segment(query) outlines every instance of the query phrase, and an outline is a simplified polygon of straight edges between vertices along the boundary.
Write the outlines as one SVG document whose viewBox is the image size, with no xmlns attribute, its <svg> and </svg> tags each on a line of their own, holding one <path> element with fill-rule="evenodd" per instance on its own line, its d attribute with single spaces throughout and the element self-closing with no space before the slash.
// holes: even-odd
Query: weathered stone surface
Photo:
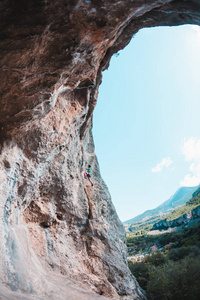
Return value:
<svg viewBox="0 0 200 300">
<path fill-rule="evenodd" d="M 96 1 L 84 0 L 2 0 L 0 4 L 0 22 L 1 34 L 0 65 L 1 71 L 0 96 L 0 193 L 1 197 L 0 206 L 0 298 L 5 299 L 90 299 L 109 297 L 116 299 L 143 299 L 143 295 L 128 269 L 126 261 L 125 232 L 112 204 L 109 192 L 101 177 L 97 160 L 95 155 L 92 134 L 92 115 L 97 99 L 102 70 L 107 69 L 111 55 L 126 46 L 133 34 L 143 27 L 165 25 L 176 25 L 189 23 L 200 24 L 199 1 L 142 0 L 134 1 L 127 0 L 121 1 L 102 0 Z M 92 165 L 94 185 L 93 189 L 83 177 L 84 169 L 88 163 Z M 97 293 L 87 292 L 82 290 L 86 289 Z"/>
</svg>

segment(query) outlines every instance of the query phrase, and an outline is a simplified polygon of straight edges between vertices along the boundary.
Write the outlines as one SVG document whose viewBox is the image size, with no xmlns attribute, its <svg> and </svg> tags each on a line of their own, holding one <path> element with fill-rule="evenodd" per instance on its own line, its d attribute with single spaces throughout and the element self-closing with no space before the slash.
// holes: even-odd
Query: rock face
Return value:
<svg viewBox="0 0 200 300">
<path fill-rule="evenodd" d="M 152 230 L 165 230 L 169 228 L 169 227 L 174 228 L 172 227 L 177 227 L 182 225 L 186 225 L 195 220 L 196 222 L 200 221 L 200 206 L 199 206 L 178 218 L 171 220 L 162 220 L 154 224 Z"/>
<path fill-rule="evenodd" d="M 125 232 L 112 204 L 109 192 L 100 174 L 99 167 L 94 151 L 92 132 L 92 114 L 96 103 L 103 70 L 108 67 L 111 55 L 126 46 L 133 34 L 143 27 L 165 25 L 176 25 L 189 23 L 200 24 L 199 1 L 142 0 L 138 1 L 84 0 L 1 0 L 0 5 L 1 50 L 0 55 L 1 81 L 0 98 L 0 194 L 0 299 L 92 299 L 108 297 L 116 299 L 143 299 L 144 296 L 129 271 L 126 261 Z M 88 163 L 92 165 L 94 188 L 90 186 L 89 182 L 83 178 L 83 172 Z"/>
</svg>

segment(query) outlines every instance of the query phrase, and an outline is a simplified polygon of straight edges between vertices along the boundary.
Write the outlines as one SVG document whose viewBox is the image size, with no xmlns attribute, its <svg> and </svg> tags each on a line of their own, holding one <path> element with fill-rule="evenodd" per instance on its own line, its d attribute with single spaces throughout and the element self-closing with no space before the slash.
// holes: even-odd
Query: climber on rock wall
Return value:
<svg viewBox="0 0 200 300">
<path fill-rule="evenodd" d="M 93 187 L 93 183 L 91 179 L 91 165 L 88 165 L 88 166 L 84 174 L 85 180 L 87 177 Z"/>
</svg>

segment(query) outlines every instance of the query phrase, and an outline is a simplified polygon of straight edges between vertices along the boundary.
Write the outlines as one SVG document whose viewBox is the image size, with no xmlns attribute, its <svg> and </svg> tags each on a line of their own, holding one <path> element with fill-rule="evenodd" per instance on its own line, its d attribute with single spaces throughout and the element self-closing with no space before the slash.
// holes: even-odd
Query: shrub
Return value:
<svg viewBox="0 0 200 300">
<path fill-rule="evenodd" d="M 158 252 L 159 253 L 155 253 L 150 256 L 147 257 L 145 261 L 146 263 L 156 266 L 160 266 L 165 264 L 166 260 L 165 254 L 164 256 L 162 253 Z"/>
<path fill-rule="evenodd" d="M 149 269 L 149 280 L 147 286 L 147 290 L 148 298 L 151 299 L 159 300 L 170 299 L 171 293 L 169 289 L 169 285 L 167 273 L 165 271 L 164 272 L 162 267 L 161 267 L 150 266 Z"/>
<path fill-rule="evenodd" d="M 193 257 L 188 257 L 176 262 L 172 261 L 168 261 L 163 267 L 159 266 L 159 267 L 152 266 L 149 270 L 149 281 L 147 287 L 147 292 L 150 299 L 157 300 L 189 300 L 187 299 L 195 300 L 199 300 L 200 288 L 199 282 L 200 280 L 200 258 L 199 256 L 195 258 Z"/>
<path fill-rule="evenodd" d="M 200 253 L 200 249 L 196 246 L 190 246 L 188 247 L 184 247 L 173 249 L 168 253 L 167 257 L 172 260 L 175 261 L 181 260 L 182 259 L 189 255 L 194 257 L 199 255 Z"/>
<path fill-rule="evenodd" d="M 138 282 L 141 287 L 141 288 L 146 289 L 147 287 L 148 280 L 149 278 L 149 274 L 148 265 L 143 262 L 133 264 L 130 260 L 128 263 L 128 265 L 132 273 L 136 278 Z"/>
</svg>

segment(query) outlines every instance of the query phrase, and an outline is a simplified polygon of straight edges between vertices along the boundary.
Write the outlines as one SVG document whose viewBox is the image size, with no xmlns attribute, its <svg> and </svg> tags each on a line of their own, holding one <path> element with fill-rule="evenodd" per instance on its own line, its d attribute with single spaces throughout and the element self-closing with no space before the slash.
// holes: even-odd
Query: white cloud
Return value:
<svg viewBox="0 0 200 300">
<path fill-rule="evenodd" d="M 200 182 L 200 139 L 199 139 L 192 137 L 186 140 L 187 139 L 185 139 L 181 148 L 182 151 L 184 155 L 186 161 L 191 162 L 190 167 L 189 166 L 190 173 L 186 175 L 182 181 L 180 183 L 181 186 L 195 186 L 199 184 Z"/>
<path fill-rule="evenodd" d="M 163 171 L 161 170 L 165 167 L 168 168 L 172 163 L 173 165 L 173 162 L 170 157 L 166 158 L 163 158 L 161 162 L 157 164 L 153 169 L 152 167 L 152 172 L 158 172 Z"/>
<path fill-rule="evenodd" d="M 189 140 L 184 139 L 184 142 L 182 147 L 181 148 L 184 155 L 186 161 L 192 161 L 199 160 L 200 162 L 200 139 L 199 139 L 192 137 L 188 139 Z"/>
<path fill-rule="evenodd" d="M 200 177 L 194 175 L 188 174 L 187 174 L 181 182 L 180 180 L 180 185 L 183 186 L 188 186 L 190 187 L 199 185 L 200 181 Z"/>
<path fill-rule="evenodd" d="M 191 27 L 195 32 L 199 37 L 200 35 L 200 26 L 196 25 L 191 25 Z"/>
</svg>

